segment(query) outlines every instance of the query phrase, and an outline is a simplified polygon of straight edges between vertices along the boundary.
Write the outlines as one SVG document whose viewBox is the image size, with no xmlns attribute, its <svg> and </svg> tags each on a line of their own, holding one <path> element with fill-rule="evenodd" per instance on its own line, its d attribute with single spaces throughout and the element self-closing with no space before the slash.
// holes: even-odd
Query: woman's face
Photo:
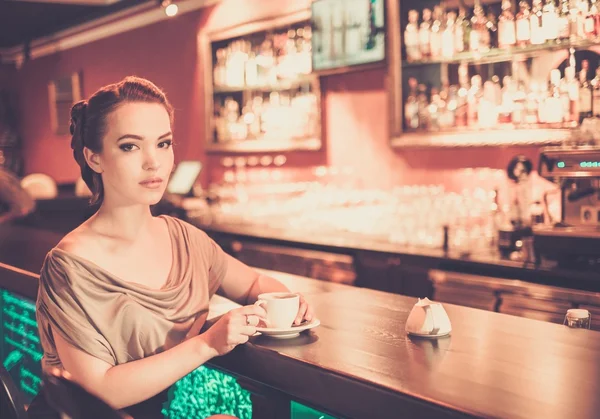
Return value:
<svg viewBox="0 0 600 419">
<path fill-rule="evenodd" d="M 102 172 L 105 200 L 112 204 L 125 205 L 137 204 L 152 205 L 159 202 L 165 190 L 174 164 L 171 125 L 168 113 L 163 105 L 155 103 L 132 102 L 123 104 L 108 116 L 106 134 L 103 140 L 103 151 L 98 155 Z"/>
</svg>

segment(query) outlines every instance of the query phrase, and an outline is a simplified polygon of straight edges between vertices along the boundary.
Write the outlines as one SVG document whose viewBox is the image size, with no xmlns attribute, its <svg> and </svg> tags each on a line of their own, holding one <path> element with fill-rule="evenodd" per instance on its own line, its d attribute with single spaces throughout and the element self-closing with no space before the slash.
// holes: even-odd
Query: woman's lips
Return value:
<svg viewBox="0 0 600 419">
<path fill-rule="evenodd" d="M 152 179 L 147 179 L 138 183 L 145 188 L 153 189 L 156 189 L 161 187 L 163 180 L 159 178 L 150 178 Z"/>
</svg>

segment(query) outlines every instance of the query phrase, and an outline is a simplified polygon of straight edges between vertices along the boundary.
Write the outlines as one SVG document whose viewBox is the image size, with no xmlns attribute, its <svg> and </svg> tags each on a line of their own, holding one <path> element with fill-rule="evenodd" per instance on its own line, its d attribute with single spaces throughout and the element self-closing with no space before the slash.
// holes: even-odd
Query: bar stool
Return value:
<svg viewBox="0 0 600 419">
<path fill-rule="evenodd" d="M 68 373 L 55 368 L 54 370 L 44 373 L 43 389 L 47 401 L 63 418 L 74 419 L 132 419 L 131 416 L 116 410 L 111 407 L 105 402 L 96 396 L 90 393 L 71 379 Z"/>
<path fill-rule="evenodd" d="M 27 418 L 21 393 L 15 384 L 8 372 L 1 363 L 0 366 L 0 411 L 3 419 L 25 419 Z"/>
</svg>

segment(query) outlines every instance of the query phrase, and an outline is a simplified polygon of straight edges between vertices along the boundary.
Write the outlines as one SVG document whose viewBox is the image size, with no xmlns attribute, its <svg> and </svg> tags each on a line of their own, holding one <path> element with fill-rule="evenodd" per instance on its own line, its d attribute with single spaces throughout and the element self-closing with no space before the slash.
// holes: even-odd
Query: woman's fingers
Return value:
<svg viewBox="0 0 600 419">
<path fill-rule="evenodd" d="M 311 305 L 307 305 L 307 309 L 305 314 L 304 317 L 307 321 L 312 321 L 314 317 L 314 310 Z"/>
<path fill-rule="evenodd" d="M 235 310 L 236 313 L 241 314 L 246 316 L 250 315 L 254 315 L 259 317 L 260 318 L 265 319 L 267 314 L 265 310 L 262 306 L 258 305 L 251 305 L 247 306 L 244 306 L 239 308 Z"/>
<path fill-rule="evenodd" d="M 259 325 L 260 319 L 258 316 L 254 315 L 247 315 L 246 318 L 246 323 L 248 326 L 252 326 L 255 327 Z"/>
<path fill-rule="evenodd" d="M 308 304 L 302 297 L 299 309 L 296 317 L 294 321 L 295 324 L 300 324 L 303 320 L 308 309 Z"/>
</svg>

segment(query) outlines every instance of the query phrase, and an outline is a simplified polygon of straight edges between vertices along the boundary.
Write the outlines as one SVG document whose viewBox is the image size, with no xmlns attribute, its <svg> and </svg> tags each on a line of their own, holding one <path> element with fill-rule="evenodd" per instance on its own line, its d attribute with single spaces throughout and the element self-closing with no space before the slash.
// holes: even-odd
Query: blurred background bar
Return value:
<svg viewBox="0 0 600 419">
<path fill-rule="evenodd" d="M 301 0 L 33 1 L 9 0 L 0 2 L 0 168 L 11 175 L 36 203 L 33 211 L 0 224 L 0 263 L 37 274 L 47 251 L 66 233 L 95 213 L 70 148 L 69 113 L 72 104 L 105 85 L 132 74 L 150 79 L 165 90 L 177 113 L 174 124 L 176 167 L 165 197 L 152 211 L 185 219 L 209 233 L 229 254 L 254 267 L 349 286 L 441 302 L 562 325 L 568 309 L 585 309 L 591 313 L 591 328 L 600 331 L 600 268 L 600 4 L 595 0 Z M 26 299 L 17 305 L 14 295 L 4 294 L 3 307 L 21 307 L 31 326 L 32 288 L 10 287 Z M 294 406 L 294 418 L 319 417 L 308 407 Z M 2 358 L 17 363 L 16 355 L 3 351 Z M 0 213 L 9 211 L 9 204 L 0 200 Z M 36 382 L 27 371 L 29 391 Z M 2 333 L 12 333 L 5 321 Z"/>
</svg>

